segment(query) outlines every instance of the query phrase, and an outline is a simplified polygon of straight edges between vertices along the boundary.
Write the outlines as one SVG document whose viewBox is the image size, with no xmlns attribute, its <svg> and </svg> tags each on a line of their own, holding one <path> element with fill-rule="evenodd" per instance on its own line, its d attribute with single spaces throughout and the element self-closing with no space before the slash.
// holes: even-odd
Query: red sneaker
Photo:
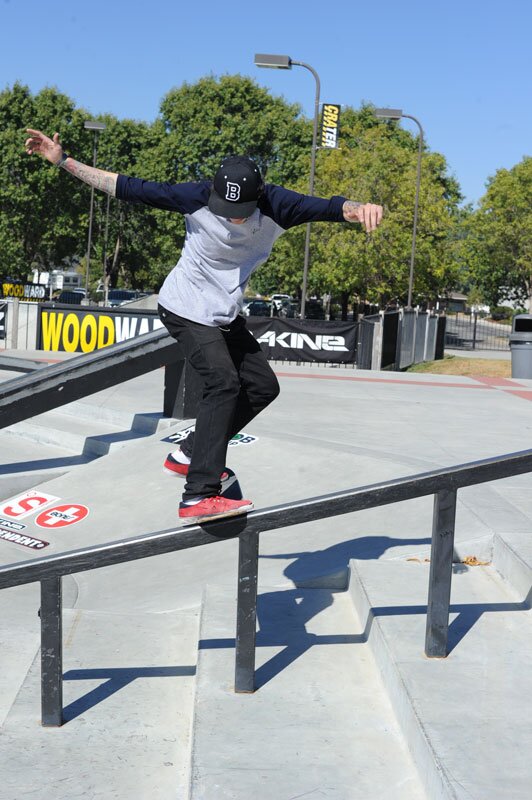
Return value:
<svg viewBox="0 0 532 800">
<path fill-rule="evenodd" d="M 183 464 L 179 462 L 175 459 L 171 453 L 169 453 L 166 458 L 163 467 L 164 470 L 172 474 L 177 474 L 184 477 L 188 474 L 189 466 L 188 464 Z"/>
<path fill-rule="evenodd" d="M 184 464 L 176 460 L 170 452 L 167 456 L 163 466 L 164 471 L 170 474 L 177 475 L 184 477 L 188 476 L 189 464 Z M 220 477 L 221 482 L 228 479 L 229 475 L 225 470 Z"/>
<path fill-rule="evenodd" d="M 202 522 L 219 518 L 235 516 L 241 514 L 246 513 L 254 508 L 253 503 L 248 500 L 232 500 L 221 496 L 205 497 L 194 505 L 179 504 L 179 518 L 189 523 L 193 523 Z"/>
</svg>

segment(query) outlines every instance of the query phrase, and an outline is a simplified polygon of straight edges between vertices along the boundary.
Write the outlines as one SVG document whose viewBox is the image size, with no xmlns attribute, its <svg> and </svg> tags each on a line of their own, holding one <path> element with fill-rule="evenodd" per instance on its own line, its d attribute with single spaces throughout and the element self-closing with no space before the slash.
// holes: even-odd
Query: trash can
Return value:
<svg viewBox="0 0 532 800">
<path fill-rule="evenodd" d="M 511 350 L 512 378 L 519 378 L 532 379 L 532 314 L 519 314 L 514 316 L 512 325 L 512 329 L 509 340 Z"/>
</svg>

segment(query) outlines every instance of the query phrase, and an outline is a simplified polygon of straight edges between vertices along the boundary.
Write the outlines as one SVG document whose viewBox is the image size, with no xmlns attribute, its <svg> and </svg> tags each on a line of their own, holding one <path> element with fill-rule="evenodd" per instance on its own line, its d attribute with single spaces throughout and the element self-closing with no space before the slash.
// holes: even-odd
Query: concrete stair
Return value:
<svg viewBox="0 0 532 800">
<path fill-rule="evenodd" d="M 35 635 L 21 651 L 16 666 L 19 672 L 0 679 L 3 691 L 0 711 L 3 715 L 2 746 L 9 755 L 8 763 L 3 763 L 0 800 L 20 800 L 27 797 L 60 800 L 107 798 L 115 800 L 180 800 L 187 796 L 189 779 L 190 733 L 197 638 L 197 611 L 119 614 L 87 611 L 78 608 L 63 611 L 64 643 L 64 709 L 66 724 L 57 729 L 40 727 L 40 656 L 35 652 Z"/>
<path fill-rule="evenodd" d="M 236 598 L 233 587 L 208 586 L 202 608 L 195 701 L 190 800 L 230 800 L 313 797 L 335 800 L 415 800 L 426 797 L 378 675 L 373 659 L 360 633 L 348 594 L 327 589 L 261 588 L 258 608 L 259 628 L 257 640 L 257 692 L 252 695 L 235 694 L 233 689 Z"/>
<path fill-rule="evenodd" d="M 491 566 L 454 565 L 449 657 L 429 660 L 423 655 L 429 565 L 422 557 L 408 559 L 351 561 L 349 588 L 342 573 L 305 580 L 305 586 L 261 586 L 259 597 L 255 694 L 238 696 L 233 690 L 236 593 L 234 585 L 209 585 L 204 592 L 198 632 L 199 609 L 105 611 L 83 608 L 76 577 L 64 578 L 64 700 L 66 724 L 59 730 L 42 730 L 39 725 L 38 591 L 36 585 L 1 591 L 0 640 L 6 665 L 0 674 L 0 722 L 4 746 L 12 756 L 3 771 L 0 800 L 18 800 L 24 797 L 91 798 L 178 800 L 265 800 L 314 795 L 334 800 L 529 800 L 530 788 L 528 699 L 532 693 L 532 676 L 527 668 L 532 650 L 531 605 Z M 35 782 L 41 771 L 49 777 L 46 792 L 39 796 Z M 143 564 L 129 565 L 131 582 Z"/>
<path fill-rule="evenodd" d="M 5 434 L 24 438 L 36 443 L 54 446 L 90 457 L 100 457 L 107 454 L 113 449 L 118 449 L 128 444 L 131 440 L 150 435 L 167 426 L 168 421 L 157 415 L 131 415 L 123 414 L 124 422 L 110 421 L 120 419 L 119 412 L 111 410 L 111 413 L 96 415 L 94 410 L 88 415 L 86 410 L 92 408 L 87 404 L 75 404 L 67 409 L 66 405 L 60 410 L 50 411 L 21 422 L 6 429 Z"/>
<path fill-rule="evenodd" d="M 161 412 L 150 410 L 162 407 L 162 370 L 141 377 L 23 421 L 0 431 L 0 500 L 57 477 L 143 438 L 157 434 L 176 424 L 176 420 L 163 417 Z M 1 371 L 0 381 L 16 379 L 21 374 L 11 371 Z"/>
<path fill-rule="evenodd" d="M 518 597 L 493 567 L 457 565 L 453 579 L 451 603 L 450 653 L 446 659 L 428 659 L 423 656 L 429 565 L 421 561 L 352 562 L 352 576 L 349 590 L 403 733 L 423 781 L 427 796 L 434 799 L 473 800 L 529 800 L 531 779 L 528 747 L 530 743 L 530 721 L 528 701 L 532 694 L 532 675 L 527 667 L 532 653 L 532 616 L 528 598 Z"/>
</svg>

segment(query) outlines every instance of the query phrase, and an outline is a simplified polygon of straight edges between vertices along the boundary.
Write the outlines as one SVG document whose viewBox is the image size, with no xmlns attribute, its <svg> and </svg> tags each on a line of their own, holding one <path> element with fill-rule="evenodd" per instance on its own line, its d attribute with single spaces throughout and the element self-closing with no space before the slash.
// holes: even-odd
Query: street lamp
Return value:
<svg viewBox="0 0 532 800">
<path fill-rule="evenodd" d="M 89 220 L 88 239 L 86 261 L 86 272 L 85 289 L 86 293 L 85 298 L 85 304 L 89 304 L 89 279 L 90 257 L 90 253 L 92 233 L 93 211 L 94 205 L 94 187 L 91 187 L 90 211 Z M 85 129 L 94 131 L 93 156 L 93 167 L 96 167 L 97 151 L 97 141 L 98 133 L 106 129 L 106 124 L 92 120 L 84 121 L 84 127 Z"/>
<path fill-rule="evenodd" d="M 291 69 L 293 65 L 303 67 L 309 70 L 315 78 L 316 85 L 315 98 L 315 104 L 312 145 L 309 188 L 309 193 L 312 197 L 314 191 L 315 165 L 317 145 L 317 138 L 319 119 L 320 85 L 320 80 L 316 71 L 308 64 L 300 61 L 296 61 L 285 55 L 260 54 L 256 54 L 254 60 L 255 66 L 266 68 L 287 69 Z M 305 310 L 309 264 L 310 258 L 310 237 L 311 225 L 307 222 L 306 231 L 302 290 L 301 313 L 301 318 L 305 319 Z"/>
<path fill-rule="evenodd" d="M 416 183 L 414 214 L 413 231 L 410 268 L 407 307 L 411 309 L 412 305 L 413 282 L 417 224 L 421 170 L 421 161 L 423 145 L 423 129 L 418 119 L 411 115 L 403 113 L 400 109 L 379 108 L 374 111 L 375 116 L 380 119 L 387 119 L 398 120 L 402 118 L 407 118 L 412 120 L 419 126 L 419 140 L 417 166 Z"/>
</svg>

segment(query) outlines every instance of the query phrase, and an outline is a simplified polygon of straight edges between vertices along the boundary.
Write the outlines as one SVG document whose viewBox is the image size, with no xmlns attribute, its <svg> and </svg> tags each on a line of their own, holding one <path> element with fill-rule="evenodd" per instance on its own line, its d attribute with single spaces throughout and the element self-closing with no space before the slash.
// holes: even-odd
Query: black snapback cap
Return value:
<svg viewBox="0 0 532 800">
<path fill-rule="evenodd" d="M 259 168 L 253 160 L 245 156 L 230 156 L 222 162 L 214 177 L 208 204 L 210 211 L 216 215 L 228 218 L 248 218 L 256 208 L 258 200 L 262 192 L 263 183 Z"/>
</svg>

